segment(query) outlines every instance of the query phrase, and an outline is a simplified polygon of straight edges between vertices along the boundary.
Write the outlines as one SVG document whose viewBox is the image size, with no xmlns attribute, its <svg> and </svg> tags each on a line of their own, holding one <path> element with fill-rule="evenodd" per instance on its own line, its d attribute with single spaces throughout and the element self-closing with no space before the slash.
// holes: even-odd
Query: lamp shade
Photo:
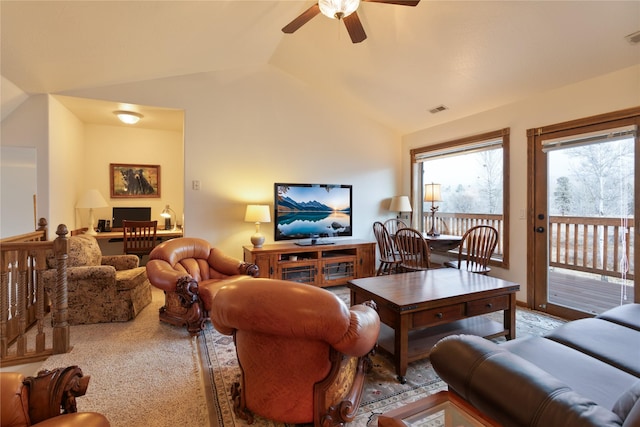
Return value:
<svg viewBox="0 0 640 427">
<path fill-rule="evenodd" d="M 359 6 L 360 0 L 319 0 L 318 3 L 319 8 L 322 14 L 330 18 L 335 19 L 341 19 L 345 18 L 351 14 L 356 11 Z"/>
<path fill-rule="evenodd" d="M 247 205 L 245 216 L 245 222 L 263 223 L 267 223 L 271 221 L 270 214 L 270 209 L 269 205 Z"/>
<path fill-rule="evenodd" d="M 442 201 L 441 194 L 441 184 L 425 184 L 424 189 L 424 202 L 433 202 Z"/>
<path fill-rule="evenodd" d="M 108 203 L 97 189 L 91 189 L 86 191 L 77 203 L 75 208 L 96 208 L 107 207 Z"/>
<path fill-rule="evenodd" d="M 169 207 L 171 206 L 167 204 L 161 213 L 161 217 L 165 218 L 165 230 L 172 229 L 174 232 L 177 228 L 176 214 L 174 210 Z"/>
<path fill-rule="evenodd" d="M 105 199 L 97 189 L 91 189 L 86 192 L 83 195 L 77 203 L 76 208 L 89 208 L 89 225 L 87 229 L 86 234 L 92 235 L 96 235 L 96 232 L 94 226 L 95 221 L 94 216 L 93 209 L 98 208 L 107 207 L 108 205 Z"/>
<path fill-rule="evenodd" d="M 389 208 L 390 211 L 399 212 L 412 212 L 412 208 L 408 196 L 393 196 Z"/>
</svg>

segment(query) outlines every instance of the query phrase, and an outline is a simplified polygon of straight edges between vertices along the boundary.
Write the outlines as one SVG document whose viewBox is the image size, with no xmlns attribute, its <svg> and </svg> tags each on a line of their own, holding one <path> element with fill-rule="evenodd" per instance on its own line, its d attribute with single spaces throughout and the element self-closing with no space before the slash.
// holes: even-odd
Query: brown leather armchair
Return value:
<svg viewBox="0 0 640 427">
<path fill-rule="evenodd" d="M 212 324 L 222 334 L 233 335 L 241 373 L 240 382 L 233 385 L 231 390 L 236 416 L 252 423 L 253 413 L 275 421 L 294 424 L 313 423 L 316 427 L 340 426 L 354 419 L 360 402 L 365 376 L 371 365 L 368 355 L 375 347 L 380 329 L 380 319 L 374 308 L 366 305 L 356 305 L 349 308 L 339 297 L 324 289 L 309 285 L 279 280 L 257 278 L 250 281 L 240 280 L 221 288 L 214 297 L 211 318 Z"/>
<path fill-rule="evenodd" d="M 82 375 L 82 371 L 76 365 L 65 368 L 60 368 L 50 371 L 40 371 L 36 377 L 26 377 L 18 372 L 0 372 L 0 426 L 5 427 L 22 427 L 26 426 L 49 427 L 109 427 L 110 423 L 102 414 L 91 412 L 77 413 L 75 398 L 85 394 L 90 377 Z"/>
<path fill-rule="evenodd" d="M 152 285 L 165 291 L 165 304 L 160 310 L 160 320 L 179 326 L 185 325 L 192 335 L 199 334 L 208 318 L 213 299 L 218 289 L 227 284 L 250 276 L 255 278 L 260 274 L 257 265 L 247 263 L 224 254 L 221 250 L 211 247 L 207 241 L 197 238 L 184 237 L 168 240 L 156 246 L 150 254 L 146 267 L 147 275 Z"/>
</svg>

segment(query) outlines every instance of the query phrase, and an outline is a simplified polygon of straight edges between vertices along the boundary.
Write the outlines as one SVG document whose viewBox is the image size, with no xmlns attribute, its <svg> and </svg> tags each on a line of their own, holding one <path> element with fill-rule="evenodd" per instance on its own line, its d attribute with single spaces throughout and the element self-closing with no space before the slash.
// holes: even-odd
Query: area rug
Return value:
<svg viewBox="0 0 640 427">
<path fill-rule="evenodd" d="M 380 352 L 373 357 L 373 369 L 367 376 L 361 404 L 355 419 L 350 425 L 358 427 L 377 426 L 377 417 L 381 414 L 447 388 L 435 373 L 428 358 L 409 364 L 405 384 L 401 384 L 397 381 L 392 361 L 385 353 Z M 240 373 L 237 363 L 235 348 L 232 337 L 219 334 L 209 322 L 199 337 L 201 357 L 205 381 L 209 387 L 210 411 L 215 420 L 212 420 L 212 426 L 225 427 L 246 426 L 246 422 L 235 417 L 230 396 L 231 383 L 238 381 Z M 518 308 L 516 312 L 516 335 L 520 337 L 531 335 L 541 335 L 561 325 L 565 321 L 529 310 Z M 285 426 L 257 416 L 252 427 L 278 427 Z M 349 293 L 346 287 L 329 288 L 348 303 Z M 501 321 L 501 311 L 488 316 Z"/>
</svg>

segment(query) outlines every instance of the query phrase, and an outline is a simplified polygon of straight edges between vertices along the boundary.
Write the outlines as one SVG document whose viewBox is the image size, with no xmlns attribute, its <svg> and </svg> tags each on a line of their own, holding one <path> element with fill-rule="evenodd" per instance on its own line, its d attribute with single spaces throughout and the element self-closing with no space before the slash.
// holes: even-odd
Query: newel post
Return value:
<svg viewBox="0 0 640 427">
<path fill-rule="evenodd" d="M 52 317 L 53 321 L 53 354 L 59 354 L 70 351 L 70 328 L 68 322 L 68 299 L 67 276 L 67 263 L 69 248 L 69 241 L 67 237 L 68 231 L 66 225 L 60 224 L 55 233 L 59 236 L 54 240 L 53 249 L 56 261 L 56 268 L 57 272 L 56 277 L 55 291 L 53 296 L 54 300 Z"/>
</svg>

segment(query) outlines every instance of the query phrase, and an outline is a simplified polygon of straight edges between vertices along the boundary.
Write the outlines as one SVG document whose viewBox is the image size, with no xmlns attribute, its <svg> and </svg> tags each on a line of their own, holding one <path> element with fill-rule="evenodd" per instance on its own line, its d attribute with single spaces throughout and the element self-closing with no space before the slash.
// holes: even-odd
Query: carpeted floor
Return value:
<svg viewBox="0 0 640 427">
<path fill-rule="evenodd" d="M 428 359 L 421 360 L 409 364 L 406 384 L 400 384 L 396 379 L 392 361 L 381 351 L 373 359 L 374 364 L 372 372 L 368 374 L 362 401 L 358 414 L 351 425 L 356 427 L 377 426 L 377 416 L 388 411 L 444 389 L 446 385 L 439 379 L 433 370 Z M 211 386 L 210 390 L 212 411 L 218 427 L 246 426 L 245 422 L 235 418 L 230 399 L 230 386 L 239 376 L 239 370 L 232 338 L 218 333 L 209 323 L 206 330 L 201 334 L 201 357 L 205 379 Z M 541 335 L 560 325 L 563 321 L 531 311 L 518 308 L 516 315 L 516 333 L 518 337 L 530 335 Z M 257 417 L 252 427 L 283 426 L 265 419 Z M 348 291 L 344 286 L 330 289 L 346 301 L 348 300 Z M 501 312 L 490 315 L 497 320 L 501 320 Z"/>
<path fill-rule="evenodd" d="M 191 338 L 185 329 L 158 322 L 158 310 L 164 302 L 163 293 L 154 288 L 152 302 L 131 322 L 71 326 L 72 352 L 65 354 L 52 356 L 39 366 L 33 366 L 32 376 L 40 369 L 78 365 L 91 379 L 86 395 L 78 399 L 78 411 L 95 411 L 105 414 L 113 427 L 167 427 L 182 426 L 205 427 L 225 427 L 246 426 L 246 422 L 235 419 L 229 398 L 229 386 L 239 375 L 233 341 L 231 337 L 221 335 L 209 324 L 204 332 L 196 338 Z M 432 370 L 428 359 L 411 363 L 408 368 L 407 383 L 402 385 L 396 380 L 392 362 L 382 352 L 374 356 L 374 368 L 368 376 L 359 412 L 352 426 L 377 426 L 377 415 L 446 388 Z M 540 335 L 560 325 L 562 321 L 532 311 L 517 309 L 517 336 Z M 252 427 L 277 426 L 273 422 L 257 418 Z M 348 300 L 348 290 L 344 287 L 331 288 L 344 300 Z M 501 318 L 497 312 L 496 321 Z"/>
<path fill-rule="evenodd" d="M 190 337 L 186 329 L 159 322 L 158 311 L 164 302 L 163 292 L 154 288 L 152 302 L 134 320 L 126 322 L 71 326 L 72 352 L 51 356 L 42 364 L 41 369 L 49 369 L 77 364 L 91 378 L 86 395 L 77 399 L 79 412 L 93 411 L 103 413 L 109 420 L 112 427 L 170 427 L 183 426 L 204 427 L 209 426 L 209 415 L 204 383 L 202 379 L 198 348 L 198 339 Z"/>
</svg>

